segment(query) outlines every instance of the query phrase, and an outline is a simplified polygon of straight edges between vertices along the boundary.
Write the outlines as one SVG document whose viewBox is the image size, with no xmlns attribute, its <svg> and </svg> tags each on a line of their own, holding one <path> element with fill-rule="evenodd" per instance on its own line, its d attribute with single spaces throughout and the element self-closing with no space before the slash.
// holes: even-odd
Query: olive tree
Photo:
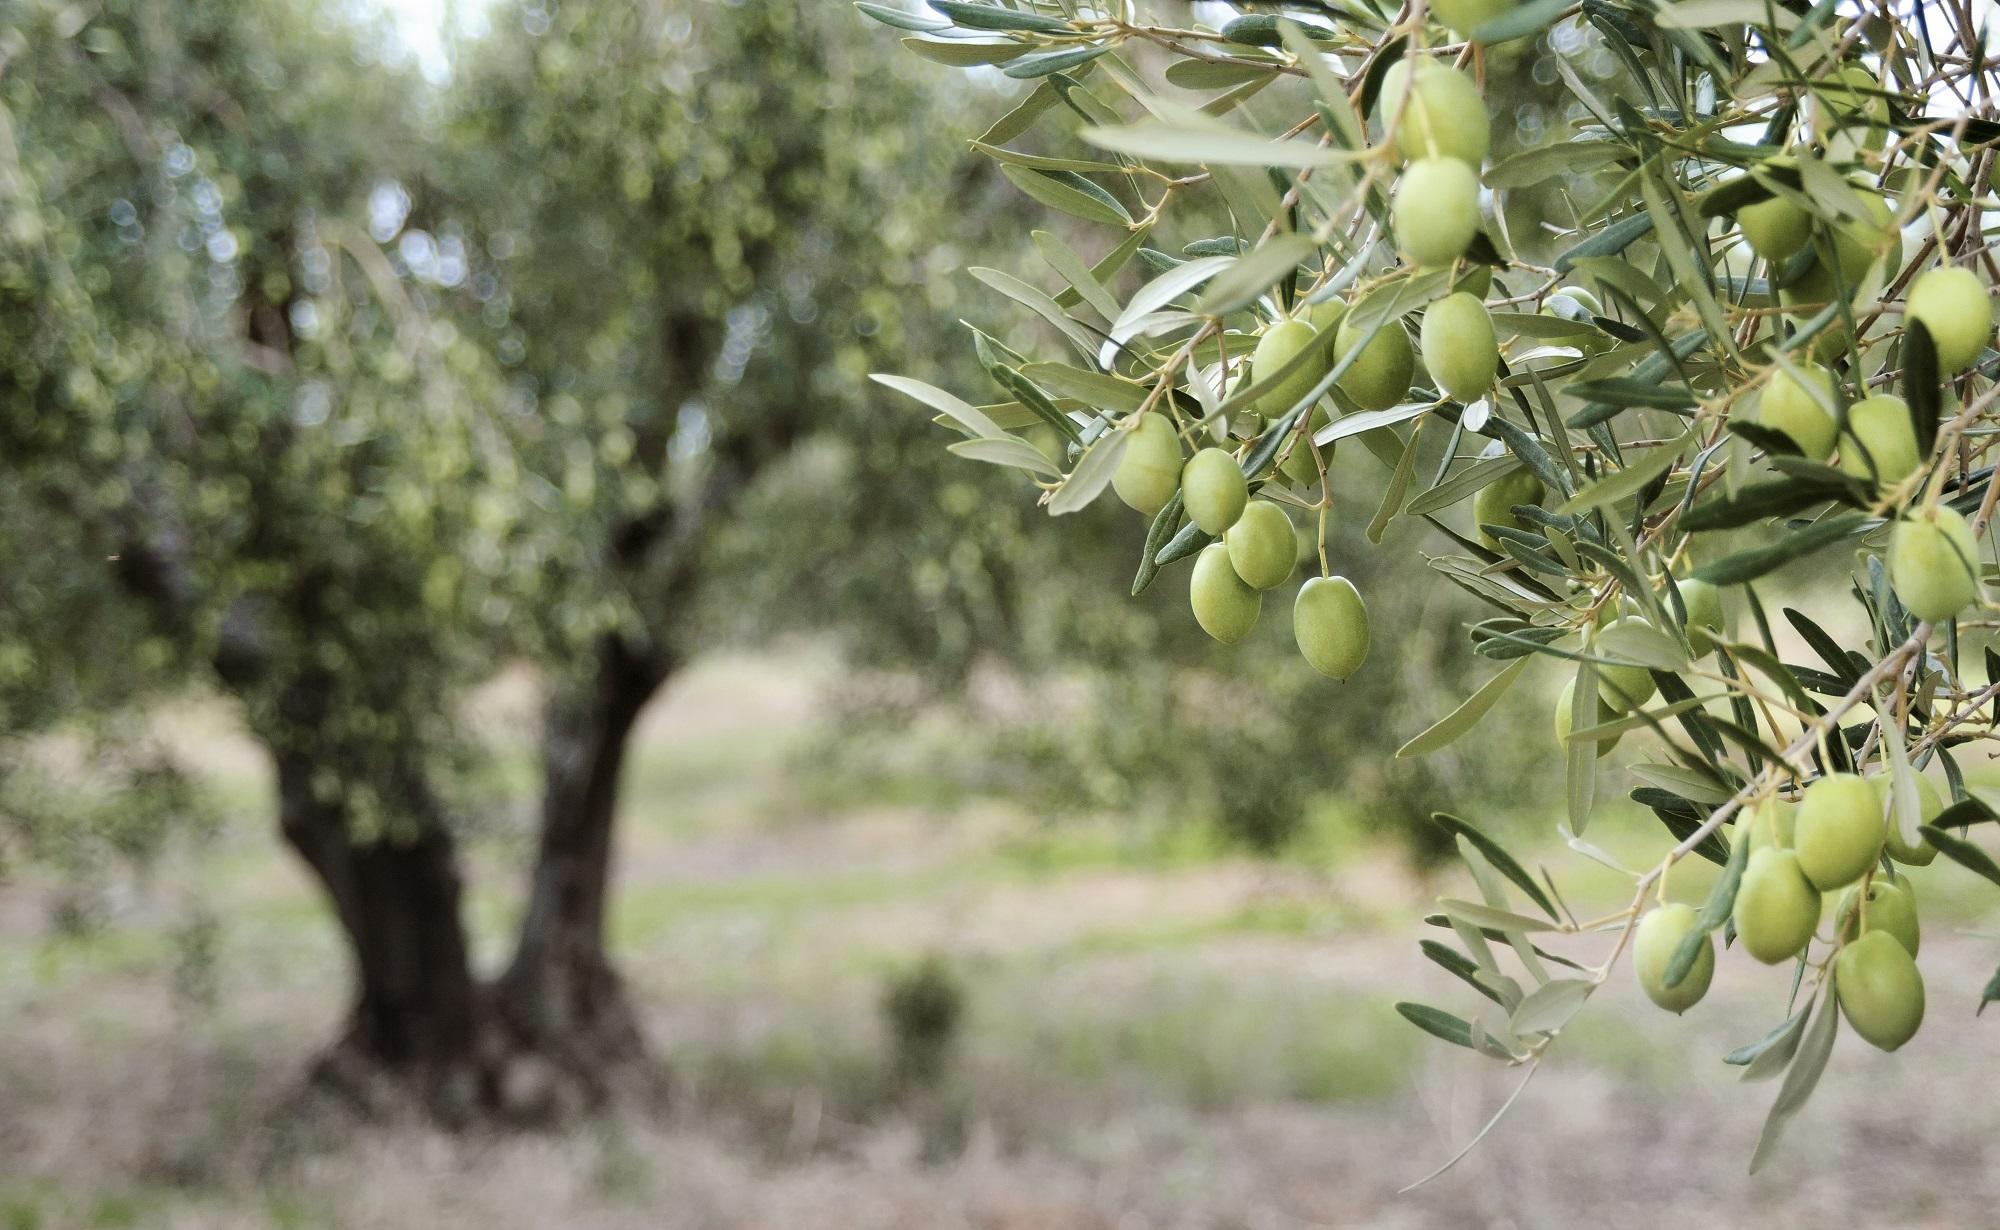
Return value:
<svg viewBox="0 0 2000 1230">
<path fill-rule="evenodd" d="M 933 411 L 959 457 L 1022 471 L 1023 494 L 1058 518 L 1116 498 L 1150 522 L 1129 589 L 1185 583 L 1193 621 L 1223 644 L 1249 636 L 1290 581 L 1295 526 L 1315 545 L 1290 610 L 1302 671 L 1326 677 L 1328 703 L 1370 707 L 1409 651 L 1405 626 L 1371 628 L 1369 601 L 1322 529 L 1342 501 L 1432 536 L 1394 565 L 1461 593 L 1469 642 L 1492 671 L 1453 711 L 1405 736 L 1401 757 L 1518 738 L 1480 726 L 1530 671 L 1561 677 L 1562 699 L 1540 736 L 1567 767 L 1558 830 L 1580 854 L 1618 865 L 1587 840 L 1591 817 L 1621 788 L 1665 827 L 1657 854 L 1608 913 L 1578 917 L 1549 875 L 1533 875 L 1481 826 L 1441 812 L 1473 890 L 1442 898 L 1424 954 L 1466 983 L 1476 1011 L 1401 1005 L 1429 1034 L 1531 1072 L 1629 949 L 1645 993 L 1675 1013 L 1702 1000 L 1724 941 L 1771 971 L 1777 1027 L 1727 1058 L 1783 1085 L 1752 1162 L 1761 1161 L 1824 1067 L 1840 1022 L 1885 1051 L 1915 1035 L 1925 1012 L 1912 869 L 1945 859 L 2000 883 L 1972 827 L 1996 816 L 1959 764 L 1963 749 L 1993 738 L 1999 673 L 1987 640 L 1997 356 L 1992 352 L 1994 67 L 1972 9 L 1919 6 L 1912 14 L 1722 0 L 1462 0 L 1219 5 L 934 0 L 924 10 L 859 3 L 920 56 L 1038 84 L 976 144 L 1029 199 L 1099 227 L 1100 240 L 982 280 L 1045 329 L 1026 351 L 975 338 L 981 360 L 1011 397 L 991 406 L 903 374 L 875 378 Z M 1487 96 L 1525 73 L 1546 88 L 1505 90 L 1536 108 L 1497 160 Z M 1669 880 L 1689 857 L 1723 868 L 1701 905 L 1673 901 Z"/>
</svg>

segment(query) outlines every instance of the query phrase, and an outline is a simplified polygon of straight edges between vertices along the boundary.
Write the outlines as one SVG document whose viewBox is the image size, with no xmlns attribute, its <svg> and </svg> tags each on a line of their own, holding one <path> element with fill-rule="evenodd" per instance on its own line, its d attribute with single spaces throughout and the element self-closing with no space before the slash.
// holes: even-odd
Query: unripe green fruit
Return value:
<svg viewBox="0 0 2000 1230">
<path fill-rule="evenodd" d="M 1376 113 L 1385 130 L 1393 123 L 1396 128 L 1396 150 L 1405 160 L 1432 157 L 1456 158 L 1477 171 L 1489 151 L 1491 126 L 1485 102 L 1471 77 L 1429 58 L 1405 59 L 1397 61 L 1384 76 Z"/>
<path fill-rule="evenodd" d="M 1516 7 L 1517 0 L 1435 0 L 1430 6 L 1430 14 L 1450 29 L 1469 37 L 1472 31 L 1511 11 Z"/>
<path fill-rule="evenodd" d="M 1252 500 L 1245 508 L 1239 519 L 1225 532 L 1224 541 L 1230 563 L 1240 578 L 1256 590 L 1273 589 L 1288 580 L 1294 570 L 1297 556 L 1297 538 L 1290 519 L 1281 507 L 1269 500 Z"/>
<path fill-rule="evenodd" d="M 1499 542 L 1484 527 L 1489 525 L 1517 529 L 1523 528 L 1520 518 L 1513 510 L 1516 506 L 1539 505 L 1545 494 L 1545 487 L 1532 471 L 1522 468 L 1480 489 L 1474 499 L 1474 516 L 1479 542 L 1490 549 L 1500 550 Z"/>
<path fill-rule="evenodd" d="M 1668 989 L 1664 982 L 1666 972 L 1684 937 L 1696 928 L 1697 912 L 1685 903 L 1671 903 L 1652 910 L 1638 924 L 1634 941 L 1634 964 L 1641 987 L 1655 1004 L 1674 1013 L 1683 1013 L 1706 994 L 1713 976 L 1715 961 L 1712 938 L 1704 936 L 1695 961 L 1677 986 Z"/>
<path fill-rule="evenodd" d="M 1336 296 L 1308 306 L 1303 317 L 1317 333 L 1324 334 L 1329 330 L 1337 327 L 1346 310 L 1346 303 Z"/>
<path fill-rule="evenodd" d="M 1899 600 L 1917 618 L 1934 623 L 1949 619 L 1980 599 L 1979 554 L 1970 526 L 1957 511 L 1940 506 L 1897 523 L 1892 533 L 1889 549 L 1889 572 L 1891 584 Z"/>
<path fill-rule="evenodd" d="M 1211 447 L 1200 450 L 1186 463 L 1181 476 L 1183 503 L 1191 521 L 1211 535 L 1220 535 L 1233 525 L 1244 509 L 1247 499 L 1247 484 L 1239 465 L 1228 452 L 1220 448 Z"/>
<path fill-rule="evenodd" d="M 1925 1001 L 1923 981 L 1913 958 L 1894 937 L 1883 931 L 1873 931 L 1843 946 L 1835 962 L 1836 992 L 1841 1010 L 1854 1030 L 1872 1045 L 1893 1052 L 1915 1035 L 1923 1020 Z"/>
<path fill-rule="evenodd" d="M 1113 475 L 1113 490 L 1125 504 L 1149 516 L 1156 515 L 1178 489 L 1182 468 L 1182 455 L 1179 440 L 1166 414 L 1148 413 L 1134 429 Z"/>
<path fill-rule="evenodd" d="M 1902 398 L 1885 392 L 1851 404 L 1840 442 L 1839 467 L 1843 472 L 1884 485 L 1897 483 L 1919 468 L 1922 463 L 1908 405 Z"/>
<path fill-rule="evenodd" d="M 1621 713 L 1640 707 L 1654 694 L 1657 686 L 1649 669 L 1638 665 L 1598 663 L 1597 670 L 1600 693 L 1606 704 Z M 1638 616 L 1627 616 L 1610 622 L 1603 630 L 1607 632 L 1622 626 L 1650 627 L 1646 620 Z"/>
<path fill-rule="evenodd" d="M 1776 964 L 1796 956 L 1809 942 L 1820 917 L 1821 895 L 1801 870 L 1793 850 L 1767 847 L 1751 851 L 1739 885 L 1733 912 L 1738 941 L 1754 958 L 1766 964 Z"/>
<path fill-rule="evenodd" d="M 1773 797 L 1760 800 L 1746 808 L 1739 829 L 1753 852 L 1764 848 L 1789 849 L 1794 845 L 1797 810 L 1797 804 Z"/>
<path fill-rule="evenodd" d="M 1343 577 L 1321 577 L 1308 580 L 1300 589 L 1294 606 L 1294 632 L 1300 651 L 1310 666 L 1324 675 L 1341 681 L 1353 676 L 1366 659 L 1370 638 L 1367 608 L 1352 583 Z"/>
<path fill-rule="evenodd" d="M 1913 891 L 1907 879 L 1890 881 L 1878 876 L 1868 886 L 1865 910 L 1860 909 L 1861 888 L 1857 884 L 1843 895 L 1837 913 L 1838 925 L 1842 934 L 1850 934 L 1853 923 L 1864 923 L 1863 934 L 1881 932 L 1890 935 L 1914 958 L 1920 953 L 1920 924 Z"/>
<path fill-rule="evenodd" d="M 1838 285 L 1844 285 L 1850 294 L 1855 291 L 1873 264 L 1882 257 L 1892 266 L 1901 259 L 1901 238 L 1890 209 L 1881 198 L 1864 192 L 1861 197 L 1867 220 L 1843 218 L 1833 224 L 1829 239 L 1833 264 L 1839 271 Z M 1833 269 L 1829 267 L 1823 251 L 1817 262 L 1781 293 L 1788 302 L 1823 305 L 1832 302 L 1838 291 Z"/>
<path fill-rule="evenodd" d="M 1794 843 L 1800 866 L 1814 886 L 1824 892 L 1851 884 L 1874 866 L 1881 853 L 1884 839 L 1883 820 L 1875 790 L 1867 781 L 1850 773 L 1827 774 L 1806 788 L 1797 815 Z"/>
<path fill-rule="evenodd" d="M 1385 409 L 1402 401 L 1409 392 L 1416 358 L 1401 322 L 1391 321 L 1382 325 L 1338 381 L 1340 389 L 1365 411 Z M 1349 317 L 1342 321 L 1336 334 L 1335 349 L 1336 362 L 1358 344 L 1365 334 Z"/>
<path fill-rule="evenodd" d="M 1467 250 L 1480 227 L 1479 182 L 1474 170 L 1455 158 L 1429 157 L 1410 162 L 1403 172 L 1393 197 L 1392 224 L 1399 252 L 1411 264 L 1434 267 L 1448 265 Z"/>
<path fill-rule="evenodd" d="M 1860 149 L 1878 149 L 1886 139 L 1889 115 L 1888 100 L 1872 92 L 1881 90 L 1880 83 L 1871 71 L 1859 64 L 1851 63 L 1842 66 L 1827 80 L 1815 83 L 1811 96 L 1816 130 L 1823 132 L 1838 129 L 1851 130 L 1840 134 L 1843 140 L 1829 140 L 1829 148 L 1842 157 L 1850 157 Z"/>
<path fill-rule="evenodd" d="M 1317 337 L 1314 326 L 1301 318 L 1277 322 L 1263 333 L 1251 355 L 1251 383 L 1260 385 L 1270 380 L 1300 353 L 1312 346 Z M 1295 368 L 1268 392 L 1259 396 L 1254 403 L 1255 411 L 1267 418 L 1274 418 L 1288 411 L 1311 391 L 1325 374 L 1325 367 L 1309 359 Z"/>
<path fill-rule="evenodd" d="M 1453 291 L 1471 294 L 1475 299 L 1483 301 L 1492 288 L 1492 267 L 1484 264 L 1469 265 L 1453 285 Z"/>
<path fill-rule="evenodd" d="M 1824 461 L 1833 451 L 1838 429 L 1830 411 L 1822 407 L 1835 405 L 1833 377 L 1828 370 L 1816 364 L 1803 364 L 1798 367 L 1806 379 L 1802 382 L 1785 368 L 1775 372 L 1761 395 L 1757 420 L 1758 424 L 1780 431 L 1792 440 L 1809 460 Z"/>
<path fill-rule="evenodd" d="M 1558 695 L 1553 716 L 1553 725 L 1558 746 L 1567 751 L 1573 726 L 1572 712 L 1574 697 L 1572 691 L 1566 690 Z M 1601 758 L 1609 753 L 1622 739 L 1622 733 L 1597 740 L 1597 756 Z M 1617 716 L 1605 705 L 1600 696 L 1592 725 L 1603 725 Z"/>
<path fill-rule="evenodd" d="M 1878 774 L 1868 778 L 1881 801 L 1882 810 L 1886 818 L 1885 847 L 1892 858 L 1907 865 L 1928 866 L 1937 856 L 1936 846 L 1920 834 L 1914 846 L 1904 842 L 1891 805 L 1891 778 L 1886 774 Z M 1928 778 L 1918 774 L 1915 778 L 1918 801 L 1918 820 L 1920 824 L 1931 824 L 1944 809 L 1944 802 L 1937 789 Z"/>
<path fill-rule="evenodd" d="M 1805 456 L 1814 460 L 1825 460 L 1831 453 L 1839 435 L 1833 412 L 1838 405 L 1834 377 L 1826 367 L 1818 363 L 1805 362 L 1796 364 L 1797 376 L 1791 368 L 1774 372 L 1759 398 L 1757 422 L 1761 425 L 1778 430 L 1791 438 Z"/>
<path fill-rule="evenodd" d="M 1443 391 L 1462 403 L 1471 403 L 1484 396 L 1494 381 L 1500 357 L 1491 317 L 1480 300 L 1467 292 L 1456 292 L 1431 305 L 1425 313 L 1420 332 L 1424 366 Z"/>
<path fill-rule="evenodd" d="M 1962 267 L 1944 267 L 1925 272 L 1912 283 L 1906 299 L 1905 318 L 1922 322 L 1935 345 L 1941 375 L 1952 375 L 1969 368 L 1984 350 L 1994 330 L 1993 306 L 1978 275 Z"/>
<path fill-rule="evenodd" d="M 1202 550 L 1197 557 L 1190 580 L 1190 604 L 1199 626 L 1212 637 L 1225 644 L 1236 644 L 1254 628 L 1261 611 L 1262 595 L 1239 577 L 1230 562 L 1225 545 L 1215 542 Z"/>
<path fill-rule="evenodd" d="M 1736 215 L 1739 226 L 1746 240 L 1757 255 L 1772 261 L 1785 260 L 1801 251 L 1811 239 L 1811 213 L 1782 197 L 1774 196 L 1741 208 Z"/>
<path fill-rule="evenodd" d="M 1685 630 L 1696 657 L 1704 656 L 1715 648 L 1717 635 L 1723 631 L 1725 622 L 1720 590 L 1709 582 L 1691 578 L 1676 582 L 1686 614 Z"/>
</svg>

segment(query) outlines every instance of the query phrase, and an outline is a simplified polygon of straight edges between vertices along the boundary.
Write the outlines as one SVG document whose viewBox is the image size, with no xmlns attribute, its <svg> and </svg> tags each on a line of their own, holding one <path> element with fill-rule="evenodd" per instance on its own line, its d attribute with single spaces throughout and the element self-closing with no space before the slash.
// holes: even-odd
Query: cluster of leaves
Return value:
<svg viewBox="0 0 2000 1230">
<path fill-rule="evenodd" d="M 1459 40 L 1418 3 L 1395 12 L 1356 1 L 1241 14 L 1214 25 L 1167 25 L 1126 2 L 937 3 L 924 12 L 860 3 L 921 56 L 1039 83 L 973 145 L 1033 201 L 1102 229 L 1093 248 L 1043 243 L 1044 273 L 973 272 L 1048 328 L 1063 357 L 1034 357 L 976 335 L 975 352 L 1010 400 L 984 407 L 907 377 L 880 377 L 965 437 L 952 453 L 1025 471 L 1053 515 L 1089 508 L 1113 483 L 1144 422 L 1164 416 L 1182 442 L 1231 452 L 1253 494 L 1323 520 L 1337 498 L 1373 502 L 1370 539 L 1410 522 L 1444 538 L 1421 562 L 1486 608 L 1469 630 L 1478 655 L 1503 665 L 1454 712 L 1408 740 L 1405 755 L 1428 755 L 1464 739 L 1537 661 L 1565 673 L 1566 840 L 1615 867 L 1584 838 L 1602 788 L 1624 773 L 1671 838 L 1621 910 L 1580 922 L 1554 890 L 1471 824 L 1439 816 L 1477 881 L 1480 900 L 1445 899 L 1436 918 L 1462 946 L 1426 941 L 1425 953 L 1489 1001 L 1472 1019 L 1413 1003 L 1404 1013 L 1433 1035 L 1531 1068 L 1611 969 L 1674 865 L 1693 854 L 1728 867 L 1664 974 L 1663 996 L 1684 983 L 1713 930 L 1726 933 L 1750 843 L 1729 827 L 1740 810 L 1845 772 L 1881 773 L 1893 832 L 2000 882 L 1991 858 L 1947 828 L 1992 816 L 1953 749 L 1993 735 L 1995 683 L 1976 561 L 1954 544 L 1936 557 L 1968 581 L 1940 603 L 1911 559 L 1886 559 L 1892 534 L 1963 515 L 1978 542 L 1995 506 L 1990 302 L 1924 317 L 1909 288 L 1936 266 L 1970 269 L 1990 296 L 1995 122 L 1985 116 L 1983 33 L 1967 15 L 1843 18 L 1832 5 L 1590 0 L 1436 6 Z M 1463 256 L 1436 266 L 1403 263 L 1396 127 L 1409 113 L 1381 102 L 1398 61 L 1422 56 L 1489 79 L 1496 59 L 1524 55 L 1551 68 L 1568 126 L 1483 168 L 1485 217 Z M 1467 286 L 1484 296 L 1501 355 L 1487 395 L 1457 400 L 1421 370 L 1392 406 L 1362 408 L 1345 378 L 1372 345 Z M 1786 985 L 1807 1002 L 1768 1038 L 1733 1057 L 1754 1075 L 1786 1078 L 1757 1160 L 1820 1075 L 1837 1026 L 1832 972 L 1851 935 L 1843 922 L 1825 950 L 1801 946 Z M 1174 497 L 1154 516 L 1133 592 L 1213 541 Z M 1273 375 L 1248 361 L 1261 333 L 1341 297 L 1346 316 Z M 1358 491 L 1344 472 L 1287 473 L 1280 463 L 1306 441 L 1360 443 L 1385 477 Z M 1893 389 L 1890 435 L 1910 440 L 1911 465 L 1892 474 L 1852 406 Z M 1815 586 L 1779 616 L 1766 595 L 1846 551 L 1853 584 Z M 1771 245 L 1740 218 L 1772 203 L 1797 219 L 1798 243 Z M 1919 771 L 1939 766 L 1953 804 L 1939 815 L 1922 806 Z M 1600 946 L 1580 961 L 1529 941 L 1552 933 Z M 1481 493 L 1525 474 L 1530 494 L 1496 506 Z M 1825 439 L 1784 414 L 1798 389 Z M 1596 85 L 1578 67 L 1587 54 L 1615 62 Z M 1634 763 L 1599 759 L 1629 733 Z M 1510 206 L 1532 189 L 1530 217 Z"/>
</svg>

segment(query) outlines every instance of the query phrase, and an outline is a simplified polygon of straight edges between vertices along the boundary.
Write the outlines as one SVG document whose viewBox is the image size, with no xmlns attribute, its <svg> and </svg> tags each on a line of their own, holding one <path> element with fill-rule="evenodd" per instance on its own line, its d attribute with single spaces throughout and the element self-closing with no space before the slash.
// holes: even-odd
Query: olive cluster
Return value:
<svg viewBox="0 0 2000 1230">
<path fill-rule="evenodd" d="M 1479 171 L 1491 145 L 1490 120 L 1472 77 L 1426 56 L 1395 63 L 1384 77 L 1376 112 L 1385 158 L 1402 164 L 1390 213 L 1398 252 L 1410 266 L 1447 268 L 1456 274 L 1453 290 L 1422 312 L 1416 347 L 1401 320 L 1363 327 L 1337 295 L 1313 294 L 1292 313 L 1266 323 L 1229 386 L 1261 390 L 1232 427 L 1251 440 L 1321 386 L 1336 362 L 1344 365 L 1330 392 L 1349 411 L 1383 411 L 1409 399 L 1419 364 L 1442 395 L 1466 404 L 1486 396 L 1500 368 L 1498 339 L 1483 298 L 1492 284 L 1488 267 L 1463 263 L 1480 228 Z M 1257 624 L 1265 592 L 1288 583 L 1302 556 L 1311 556 L 1281 503 L 1253 496 L 1252 486 L 1275 482 L 1303 490 L 1323 482 L 1331 449 L 1312 440 L 1329 421 L 1322 403 L 1305 416 L 1265 473 L 1245 474 L 1235 452 L 1213 445 L 1188 453 L 1168 411 L 1148 411 L 1133 427 L 1112 483 L 1126 504 L 1152 517 L 1178 493 L 1190 522 L 1221 540 L 1201 550 L 1190 578 L 1190 602 L 1199 626 L 1224 644 L 1240 641 Z M 1364 664 L 1370 640 L 1366 606 L 1350 580 L 1325 575 L 1305 581 L 1294 602 L 1294 630 L 1301 654 L 1320 673 L 1344 681 Z M 1512 507 L 1540 501 L 1543 487 L 1531 476 L 1519 476 L 1481 491 L 1477 513 L 1482 523 L 1517 525 Z"/>
<path fill-rule="evenodd" d="M 1774 795 L 1747 808 L 1736 824 L 1736 840 L 1748 843 L 1730 918 L 1738 946 L 1756 960 L 1773 966 L 1805 955 L 1828 914 L 1827 895 L 1840 892 L 1830 912 L 1835 993 L 1841 1010 L 1857 1033 L 1880 1049 L 1894 1051 L 1916 1034 L 1925 1013 L 1924 984 L 1916 964 L 1920 934 L 1914 886 L 1903 868 L 1927 866 L 1938 853 L 1926 838 L 1909 839 L 1894 815 L 1888 776 L 1829 773 L 1810 783 L 1794 802 Z M 1695 909 L 1675 902 L 1655 908 L 1639 924 L 1634 945 L 1637 973 L 1644 991 L 1659 1006 L 1681 1013 L 1706 995 L 1715 965 L 1713 941 L 1704 934 L 1695 963 L 1676 985 L 1667 985 L 1667 970 L 1684 939 L 1699 926 Z M 1915 776 L 1920 821 L 1928 824 L 1943 810 L 1942 797 L 1928 778 Z"/>
</svg>

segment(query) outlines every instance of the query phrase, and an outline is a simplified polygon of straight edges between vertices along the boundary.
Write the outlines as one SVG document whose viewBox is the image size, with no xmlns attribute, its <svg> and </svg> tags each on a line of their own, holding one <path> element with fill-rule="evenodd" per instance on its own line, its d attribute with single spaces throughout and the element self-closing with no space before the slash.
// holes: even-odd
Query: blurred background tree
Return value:
<svg viewBox="0 0 2000 1230">
<path fill-rule="evenodd" d="M 309 0 L 236 7 L 116 0 L 88 13 L 40 0 L 9 0 L 0 87 L 0 397 L 0 520 L 19 530 L 0 541 L 0 694 L 7 748 L 62 722 L 123 738 L 117 719 L 191 686 L 226 689 L 275 764 L 281 834 L 322 882 L 354 958 L 353 1020 L 319 1070 L 357 1093 L 409 1083 L 454 1117 L 493 1104 L 532 1114 L 604 1094 L 645 1050 L 604 938 L 620 771 L 634 720 L 680 667 L 717 644 L 808 630 L 915 686 L 853 690 L 853 711 L 893 737 L 912 703 L 962 695 L 983 665 L 1009 681 L 1010 704 L 978 706 L 991 726 L 980 769 L 1052 817 L 1104 809 L 1208 822 L 1256 848 L 1278 848 L 1327 800 L 1423 849 L 1429 786 L 1386 760 L 1387 707 L 1428 705 L 1429 687 L 1368 698 L 1298 675 L 1281 637 L 1259 637 L 1221 662 L 1172 593 L 1127 600 L 1093 580 L 1128 562 L 1145 527 L 1107 507 L 1086 512 L 1087 533 L 1031 534 L 1038 512 L 1016 476 L 938 456 L 929 423 L 863 380 L 866 371 L 965 361 L 959 317 L 998 333 L 1017 314 L 988 289 L 951 279 L 967 253 L 1020 268 L 992 239 L 1024 199 L 954 137 L 1011 82 L 964 80 L 883 49 L 845 6 L 494 4 L 443 91 L 371 52 L 383 35 Z M 490 986 L 473 966 L 461 906 L 461 829 L 489 805 L 469 786 L 481 752 L 462 727 L 468 689 L 525 659 L 548 684 L 537 847 L 512 956 Z M 199 811 L 170 761 L 139 744 L 100 761 L 124 771 L 118 791 L 157 833 Z M 15 756 L 1 788 L 16 849 L 44 856 L 78 827 Z M 1382 627 L 1411 629 L 1410 679 L 1461 689 L 1466 655 L 1397 591 L 1378 589 Z M 1366 509 L 1336 521 L 1342 554 L 1358 558 Z M 127 825 L 107 848 L 141 854 L 158 842 Z"/>
</svg>

